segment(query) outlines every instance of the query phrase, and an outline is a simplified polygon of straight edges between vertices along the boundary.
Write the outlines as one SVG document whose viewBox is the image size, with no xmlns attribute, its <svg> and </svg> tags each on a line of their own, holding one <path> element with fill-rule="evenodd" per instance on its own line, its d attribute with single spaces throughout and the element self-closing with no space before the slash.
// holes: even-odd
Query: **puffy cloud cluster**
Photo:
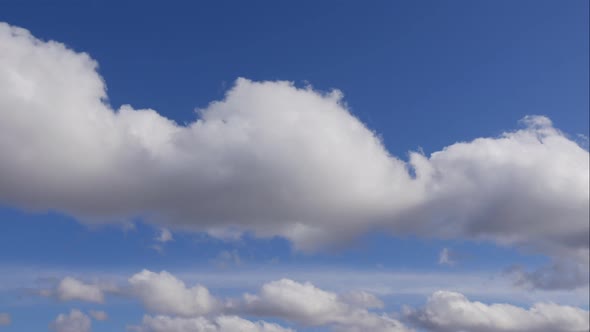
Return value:
<svg viewBox="0 0 590 332">
<path fill-rule="evenodd" d="M 58 315 L 54 322 L 50 326 L 51 329 L 56 332 L 91 332 L 91 319 L 87 315 L 80 311 L 76 309 L 72 309 L 69 314 L 62 314 Z"/>
<path fill-rule="evenodd" d="M 489 305 L 479 302 L 470 301 L 463 295 L 458 293 L 445 291 L 438 291 L 430 297 L 425 307 L 419 310 L 409 310 L 405 313 L 409 319 L 416 324 L 430 331 L 437 332 L 469 331 L 492 332 L 576 332 L 587 331 L 590 327 L 590 321 L 588 311 L 573 307 L 556 305 L 552 303 L 537 303 L 528 310 L 513 305 L 505 304 L 495 304 Z"/>
<path fill-rule="evenodd" d="M 250 317 L 287 323 L 302 328 L 316 327 L 338 332 L 359 332 L 363 331 L 392 332 L 409 332 L 416 328 L 434 332 L 474 331 L 489 332 L 513 332 L 544 331 L 561 332 L 588 331 L 590 327 L 589 312 L 579 308 L 547 302 L 536 303 L 528 309 L 509 304 L 487 304 L 471 301 L 460 293 L 448 291 L 437 291 L 430 296 L 424 307 L 416 309 L 407 308 L 400 314 L 384 312 L 384 303 L 373 294 L 358 290 L 353 290 L 337 293 L 319 288 L 309 282 L 301 283 L 287 278 L 264 283 L 256 294 L 246 293 L 240 298 L 220 298 L 210 294 L 208 289 L 200 285 L 188 287 L 184 282 L 167 272 L 156 273 L 144 270 L 128 278 L 128 285 L 118 287 L 127 290 L 119 292 L 140 301 L 150 314 L 145 316 L 140 324 L 128 326 L 130 331 L 143 332 L 168 332 L 203 331 L 212 332 L 235 331 L 270 332 L 294 331 L 290 328 L 264 321 L 251 321 L 242 317 Z M 50 325 L 58 332 L 76 331 L 81 332 L 90 331 L 90 317 L 78 310 L 72 310 L 68 315 L 62 314 Z M 106 312 L 90 310 L 89 315 L 98 321 L 108 319 Z"/>
<path fill-rule="evenodd" d="M 342 296 L 320 289 L 309 283 L 300 283 L 287 279 L 283 279 L 262 285 L 259 295 L 244 294 L 244 301 L 242 310 L 249 314 L 266 317 L 277 317 L 306 326 L 330 326 L 339 331 L 409 331 L 400 322 L 386 315 L 378 315 L 365 310 L 369 307 L 379 307 L 383 305 L 374 295 L 364 292 L 354 292 Z"/>
<path fill-rule="evenodd" d="M 585 269 L 580 278 L 565 277 L 566 283 L 530 283 L 542 287 L 576 287 L 588 283 L 589 211 L 589 153 L 554 127 L 549 119 L 541 116 L 525 117 L 523 129 L 494 137 L 453 144 L 429 156 L 412 152 L 407 163 L 389 154 L 377 136 L 349 112 L 339 91 L 322 93 L 287 82 L 255 82 L 239 78 L 223 99 L 200 110 L 198 120 L 183 127 L 150 109 L 137 110 L 128 105 L 115 110 L 108 105 L 105 84 L 96 70 L 97 64 L 86 54 L 73 52 L 60 43 L 39 41 L 26 30 L 0 23 L 0 202 L 23 208 L 59 210 L 89 222 L 114 222 L 139 216 L 164 228 L 206 231 L 219 236 L 235 231 L 250 231 L 259 236 L 279 235 L 290 239 L 297 249 L 309 250 L 346 241 L 373 229 L 385 229 L 395 233 L 448 238 L 457 237 L 486 240 L 533 249 L 551 256 L 558 265 L 581 265 Z"/>
<path fill-rule="evenodd" d="M 322 290 L 309 283 L 299 283 L 288 279 L 284 279 L 264 284 L 257 295 L 245 294 L 242 299 L 231 299 L 223 300 L 212 297 L 204 287 L 187 288 L 184 283 L 168 273 L 162 272 L 158 274 L 143 270 L 129 279 L 133 289 L 132 293 L 140 299 L 146 308 L 158 316 L 145 316 L 141 325 L 132 327 L 133 330 L 145 332 L 212 331 L 292 331 L 277 325 L 261 322 L 254 323 L 233 315 L 244 315 L 284 320 L 302 326 L 327 326 L 336 331 L 381 331 L 396 332 L 409 331 L 402 323 L 384 314 L 379 315 L 368 311 L 367 308 L 382 307 L 383 303 L 373 295 L 362 291 L 357 291 L 340 295 Z M 148 288 L 138 288 L 137 284 L 149 284 Z M 212 320 L 202 316 L 218 315 Z"/>
</svg>

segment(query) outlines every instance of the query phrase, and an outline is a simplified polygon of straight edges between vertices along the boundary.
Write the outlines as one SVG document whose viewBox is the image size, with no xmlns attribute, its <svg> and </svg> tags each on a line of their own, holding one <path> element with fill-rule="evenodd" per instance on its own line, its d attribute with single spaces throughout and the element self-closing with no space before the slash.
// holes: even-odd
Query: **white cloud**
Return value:
<svg viewBox="0 0 590 332">
<path fill-rule="evenodd" d="M 439 255 L 438 264 L 443 265 L 448 265 L 450 266 L 455 265 L 456 262 L 455 261 L 452 257 L 452 253 L 450 249 L 446 248 L 443 248 L 440 253 Z"/>
<path fill-rule="evenodd" d="M 173 240 L 173 236 L 169 229 L 165 229 L 167 228 L 163 228 L 160 230 L 160 234 L 156 237 L 156 241 L 161 243 L 165 243 Z"/>
<path fill-rule="evenodd" d="M 55 291 L 55 295 L 59 300 L 66 301 L 76 300 L 83 301 L 100 303 L 104 303 L 104 295 L 101 288 L 97 285 L 84 283 L 74 278 L 70 277 L 66 277 L 59 283 Z"/>
<path fill-rule="evenodd" d="M 357 293 L 350 302 L 350 293 L 343 298 L 334 293 L 322 290 L 309 283 L 300 283 L 287 279 L 282 279 L 262 285 L 259 295 L 245 294 L 242 304 L 237 306 L 247 314 L 265 317 L 275 317 L 285 319 L 306 326 L 331 326 L 334 330 L 341 331 L 409 331 L 402 323 L 384 314 L 380 315 L 367 311 L 366 308 L 382 305 L 377 298 L 367 293 Z"/>
<path fill-rule="evenodd" d="M 66 276 L 50 288 L 42 289 L 34 292 L 41 296 L 54 298 L 61 301 L 81 301 L 99 303 L 104 303 L 105 297 L 105 292 L 118 293 L 119 291 L 118 287 L 111 282 L 104 282 L 86 283 L 70 276 Z"/>
<path fill-rule="evenodd" d="M 62 314 L 58 315 L 55 321 L 50 324 L 50 328 L 54 331 L 59 332 L 91 332 L 91 321 L 89 317 L 80 311 L 76 309 L 72 309 L 69 314 Z"/>
<path fill-rule="evenodd" d="M 207 319 L 203 317 L 191 318 L 184 318 L 164 316 L 144 316 L 141 326 L 132 326 L 127 329 L 131 331 L 142 332 L 232 332 L 236 331 L 247 332 L 294 332 L 290 329 L 281 327 L 279 325 L 261 321 L 257 322 L 252 322 L 236 316 L 220 316 L 212 320 Z"/>
<path fill-rule="evenodd" d="M 28 31 L 0 23 L 0 135 L 0 153 L 4 158 L 0 170 L 0 202 L 23 208 L 60 210 L 89 222 L 126 221 L 138 215 L 162 227 L 205 231 L 219 235 L 249 230 L 260 236 L 285 236 L 299 249 L 310 250 L 347 241 L 369 230 L 385 229 L 398 233 L 449 238 L 482 239 L 532 249 L 551 256 L 556 264 L 579 264 L 588 267 L 589 227 L 589 153 L 553 127 L 546 117 L 525 117 L 523 129 L 496 137 L 453 144 L 429 156 L 413 153 L 407 163 L 389 154 L 376 135 L 350 113 L 337 90 L 324 95 L 309 88 L 299 89 L 288 82 L 254 82 L 240 78 L 221 101 L 216 101 L 200 111 L 198 120 L 183 127 L 149 109 L 136 110 L 126 105 L 115 111 L 103 102 L 107 98 L 105 84 L 96 71 L 97 64 L 86 54 L 76 53 L 55 42 L 44 42 L 33 38 Z M 568 288 L 588 284 L 587 272 L 580 278 L 569 278 Z M 417 177 L 409 176 L 411 167 Z"/>
<path fill-rule="evenodd" d="M 5 313 L 0 312 L 0 326 L 6 326 L 11 324 L 12 323 L 12 319 L 10 315 L 11 314 Z"/>
<path fill-rule="evenodd" d="M 240 256 L 237 250 L 222 250 L 216 257 L 213 261 L 214 264 L 218 267 L 222 268 L 226 268 L 232 266 L 238 266 L 242 264 L 242 261 Z"/>
<path fill-rule="evenodd" d="M 149 311 L 160 314 L 167 314 L 188 317 L 208 314 L 218 309 L 219 304 L 217 299 L 211 296 L 207 288 L 199 285 L 189 288 L 182 281 L 165 271 L 159 273 L 155 273 L 147 270 L 144 270 L 132 276 L 129 280 L 132 294 L 138 298 Z"/>
<path fill-rule="evenodd" d="M 171 231 L 166 228 L 161 228 L 159 233 L 154 240 L 156 241 L 156 244 L 155 244 L 150 247 L 160 253 L 163 253 L 164 249 L 164 244 L 168 242 L 173 241 L 173 236 L 171 232 Z"/>
<path fill-rule="evenodd" d="M 445 291 L 437 291 L 430 297 L 425 307 L 419 310 L 407 309 L 406 314 L 408 319 L 419 326 L 432 331 L 442 332 L 463 331 L 498 332 L 576 332 L 586 331 L 590 328 L 589 317 L 589 312 L 576 307 L 562 306 L 551 303 L 537 303 L 527 310 L 510 304 L 493 304 L 489 305 L 479 302 L 469 301 L 463 294 Z"/>
<path fill-rule="evenodd" d="M 102 311 L 94 310 L 90 310 L 89 313 L 89 315 L 93 318 L 98 321 L 104 321 L 108 320 L 108 315 L 106 312 Z"/>
</svg>

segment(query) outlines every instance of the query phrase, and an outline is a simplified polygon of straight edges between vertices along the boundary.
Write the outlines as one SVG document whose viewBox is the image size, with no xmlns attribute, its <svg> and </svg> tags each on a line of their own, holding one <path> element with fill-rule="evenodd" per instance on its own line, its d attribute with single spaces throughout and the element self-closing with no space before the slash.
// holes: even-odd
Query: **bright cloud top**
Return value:
<svg viewBox="0 0 590 332">
<path fill-rule="evenodd" d="M 85 314 L 79 310 L 75 309 L 72 309 L 69 314 L 60 314 L 50 326 L 51 329 L 56 332 L 90 332 L 92 324 L 90 318 Z"/>
<path fill-rule="evenodd" d="M 335 331 L 386 331 L 397 332 L 410 331 L 402 323 L 384 314 L 379 315 L 369 312 L 366 308 L 383 306 L 381 302 L 371 294 L 363 292 L 356 292 L 340 296 L 334 293 L 322 290 L 309 283 L 300 283 L 287 279 L 283 279 L 262 285 L 259 295 L 245 294 L 241 310 L 249 314 L 265 317 L 277 317 L 306 326 L 332 326 Z"/>
<path fill-rule="evenodd" d="M 558 265 L 576 270 L 568 281 L 541 284 L 546 288 L 570 288 L 588 284 L 589 153 L 552 126 L 551 120 L 540 116 L 525 117 L 523 129 L 496 137 L 453 144 L 429 157 L 412 152 L 408 163 L 390 155 L 377 136 L 349 112 L 339 91 L 322 93 L 287 82 L 255 82 L 239 78 L 223 99 L 199 111 L 199 119 L 183 127 L 149 109 L 137 110 L 127 105 L 113 111 L 107 104 L 106 86 L 96 70 L 97 64 L 87 54 L 75 52 L 58 43 L 38 41 L 25 30 L 0 23 L 0 155 L 0 202 L 23 208 L 60 210 L 88 222 L 113 222 L 139 216 L 164 228 L 199 230 L 222 236 L 227 230 L 250 231 L 259 236 L 284 236 L 300 249 L 309 250 L 344 242 L 372 229 L 385 229 L 397 233 L 448 238 L 457 237 L 484 239 L 503 244 L 531 248 L 552 256 Z"/>
<path fill-rule="evenodd" d="M 513 305 L 505 304 L 495 304 L 489 305 L 479 302 L 471 302 L 463 295 L 458 293 L 445 291 L 438 291 L 431 296 L 424 308 L 416 311 L 408 310 L 406 314 L 411 321 L 431 331 L 449 332 L 455 331 L 506 332 L 546 332 L 569 331 L 574 332 L 587 331 L 590 325 L 588 312 L 578 308 L 566 306 L 561 306 L 551 303 L 539 303 L 527 310 Z"/>
<path fill-rule="evenodd" d="M 219 306 L 217 299 L 211 296 L 207 288 L 199 285 L 189 288 L 180 280 L 175 277 L 171 274 L 164 271 L 157 273 L 145 270 L 132 276 L 129 280 L 133 295 L 140 299 L 144 305 L 149 311 L 164 314 L 171 314 L 186 317 L 208 314 L 216 310 Z"/>
</svg>

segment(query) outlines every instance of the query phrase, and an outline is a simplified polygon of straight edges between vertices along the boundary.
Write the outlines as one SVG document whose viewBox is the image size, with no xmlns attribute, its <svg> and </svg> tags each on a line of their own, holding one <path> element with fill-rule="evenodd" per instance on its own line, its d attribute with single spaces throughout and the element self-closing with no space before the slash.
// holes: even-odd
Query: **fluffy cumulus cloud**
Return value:
<svg viewBox="0 0 590 332">
<path fill-rule="evenodd" d="M 150 312 L 188 317 L 208 314 L 219 309 L 219 304 L 217 299 L 213 297 L 205 287 L 198 285 L 190 288 L 186 286 L 184 282 L 178 279 L 170 273 L 163 271 L 159 273 L 155 273 L 147 270 L 144 270 L 130 277 L 129 282 L 133 296 L 137 297 Z"/>
<path fill-rule="evenodd" d="M 11 324 L 12 322 L 12 320 L 10 314 L 6 313 L 4 313 L 0 312 L 0 326 L 6 326 Z"/>
<path fill-rule="evenodd" d="M 402 323 L 384 314 L 380 315 L 369 312 L 366 308 L 383 306 L 380 300 L 368 293 L 353 293 L 342 296 L 320 289 L 309 283 L 300 283 L 287 279 L 280 279 L 263 285 L 258 295 L 244 294 L 243 303 L 238 307 L 247 314 L 265 317 L 278 317 L 305 326 L 329 326 L 338 331 L 385 331 L 396 332 L 409 331 Z"/>
<path fill-rule="evenodd" d="M 288 328 L 284 328 L 278 325 L 261 321 L 257 322 L 253 322 L 236 316 L 220 316 L 211 320 L 202 317 L 192 318 L 184 318 L 165 316 L 144 316 L 141 326 L 132 326 L 128 328 L 129 331 L 142 332 L 231 332 L 235 331 L 250 332 L 293 332 L 293 330 Z"/>
<path fill-rule="evenodd" d="M 59 299 L 63 301 L 76 300 L 83 301 L 100 303 L 104 302 L 104 295 L 101 288 L 97 285 L 84 283 L 74 278 L 70 277 L 63 278 L 58 285 L 55 292 L 55 296 Z"/>
<path fill-rule="evenodd" d="M 0 23 L 0 202 L 23 208 L 62 211 L 87 222 L 115 222 L 139 216 L 164 228 L 206 231 L 219 236 L 228 231 L 250 231 L 259 236 L 282 236 L 291 240 L 296 248 L 307 250 L 342 243 L 372 229 L 384 229 L 399 234 L 488 240 L 504 245 L 513 245 L 548 254 L 557 266 L 582 267 L 583 273 L 567 270 L 567 283 L 530 283 L 542 287 L 575 287 L 588 284 L 589 153 L 554 127 L 549 119 L 539 116 L 524 118 L 522 129 L 495 137 L 453 144 L 429 156 L 414 152 L 407 163 L 389 154 L 377 136 L 349 112 L 339 92 L 322 93 L 287 82 L 255 82 L 239 78 L 223 99 L 212 103 L 200 111 L 198 120 L 183 127 L 152 110 L 123 106 L 115 110 L 108 105 L 105 84 L 96 70 L 97 64 L 87 54 L 75 52 L 58 43 L 37 40 L 26 30 Z M 523 276 L 534 277 L 534 271 Z"/>
<path fill-rule="evenodd" d="M 103 303 L 105 300 L 105 292 L 115 293 L 119 292 L 116 285 L 112 283 L 101 282 L 87 283 L 70 276 L 66 276 L 58 282 L 51 288 L 38 290 L 37 294 L 46 297 L 52 297 L 61 301 L 78 301 L 98 303 Z"/>
<path fill-rule="evenodd" d="M 80 311 L 76 309 L 72 309 L 69 314 L 62 314 L 58 315 L 54 322 L 49 325 L 51 329 L 56 332 L 91 332 L 91 321 L 89 317 Z"/>
<path fill-rule="evenodd" d="M 408 309 L 406 313 L 407 318 L 417 325 L 430 331 L 439 332 L 471 331 L 488 332 L 577 332 L 586 331 L 590 329 L 589 315 L 588 311 L 573 307 L 556 305 L 552 303 L 537 303 L 528 310 L 508 304 L 495 304 L 489 305 L 479 302 L 470 301 L 463 295 L 458 293 L 445 291 L 438 291 L 431 296 L 424 308 L 417 310 Z"/>
</svg>

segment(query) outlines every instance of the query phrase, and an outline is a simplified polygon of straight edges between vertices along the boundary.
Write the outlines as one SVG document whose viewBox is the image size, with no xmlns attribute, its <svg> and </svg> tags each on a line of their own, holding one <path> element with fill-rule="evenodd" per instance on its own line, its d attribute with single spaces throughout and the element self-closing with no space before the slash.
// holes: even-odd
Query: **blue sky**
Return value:
<svg viewBox="0 0 590 332">
<path fill-rule="evenodd" d="M 588 309 L 588 241 L 570 240 L 588 234 L 588 163 L 589 101 L 589 9 L 587 1 L 349 1 L 255 2 L 225 1 L 202 3 L 27 1 L 1 4 L 0 21 L 27 30 L 42 42 L 26 42 L 14 33 L 3 34 L 6 56 L 0 58 L 5 93 L 0 95 L 0 121 L 5 123 L 0 150 L 0 219 L 0 312 L 9 314 L 12 322 L 3 326 L 0 315 L 0 331 L 46 331 L 58 315 L 74 309 L 106 311 L 108 321 L 92 320 L 92 331 L 124 331 L 127 326 L 139 325 L 144 314 L 188 317 L 150 307 L 126 280 L 143 269 L 170 272 L 190 285 L 203 284 L 217 296 L 229 298 L 257 292 L 264 283 L 287 278 L 339 294 L 359 290 L 375 293 L 385 303 L 382 309 L 368 309 L 368 313 L 385 312 L 418 331 L 449 331 L 470 325 L 434 326 L 403 315 L 402 305 L 421 308 L 436 290 L 456 291 L 484 303 L 505 303 L 526 308 L 542 301 Z M 135 145 L 112 157 L 97 150 L 83 150 L 87 143 L 118 139 L 114 131 L 103 131 L 95 136 L 75 136 L 79 132 L 94 132 L 95 127 L 85 128 L 83 113 L 101 99 L 97 76 L 107 85 L 103 108 L 114 115 L 130 104 L 129 131 L 147 144 L 152 157 L 164 150 L 157 139 L 167 131 L 188 128 L 199 119 L 212 124 L 219 115 L 225 124 L 240 120 L 255 143 L 219 148 L 216 142 L 232 142 L 235 132 L 221 130 L 219 136 L 184 141 L 177 146 L 210 162 L 212 169 L 169 156 L 134 160 Z M 344 329 L 342 321 L 323 324 L 284 315 L 272 315 L 246 305 L 236 313 L 251 320 L 263 319 L 302 331 Z M 102 303 L 60 297 L 58 283 L 69 275 L 93 287 L 106 280 L 117 285 L 115 291 L 101 288 L 107 299 Z M 94 182 L 78 174 L 112 161 L 126 171 Z M 282 128 L 283 114 L 305 108 L 303 120 Z M 64 44 L 63 57 L 53 58 L 44 43 L 50 39 Z M 119 187 L 129 176 L 132 189 L 136 176 L 156 193 Z M 98 69 L 74 67 L 81 52 L 98 62 Z M 148 130 L 134 126 L 148 114 L 150 108 L 160 116 Z M 46 89 L 19 103 L 27 81 Z M 227 168 L 237 175 L 224 182 L 208 181 Z M 413 161 L 410 152 L 420 151 L 428 166 Z M 339 184 L 361 194 L 341 195 Z M 163 229 L 172 233 L 172 240 L 158 239 Z M 28 162 L 19 165 L 20 152 L 28 153 Z M 438 175 L 421 182 L 431 168 Z M 165 332 L 145 325 L 141 332 Z M 341 100 L 328 94 L 335 89 L 341 91 Z M 388 181 L 397 183 L 392 188 L 379 186 Z M 215 320 L 216 311 L 202 316 Z M 54 292 L 40 297 L 42 288 Z M 176 123 L 167 128 L 164 117 Z M 132 145 L 122 139 L 119 146 Z"/>
</svg>

